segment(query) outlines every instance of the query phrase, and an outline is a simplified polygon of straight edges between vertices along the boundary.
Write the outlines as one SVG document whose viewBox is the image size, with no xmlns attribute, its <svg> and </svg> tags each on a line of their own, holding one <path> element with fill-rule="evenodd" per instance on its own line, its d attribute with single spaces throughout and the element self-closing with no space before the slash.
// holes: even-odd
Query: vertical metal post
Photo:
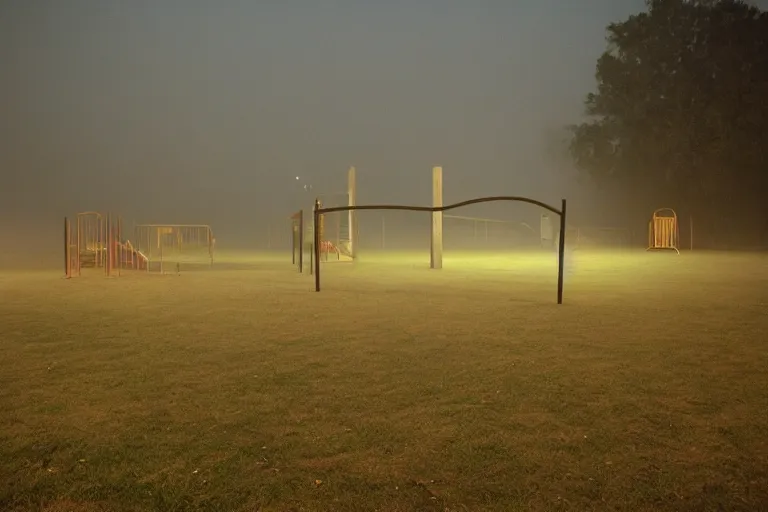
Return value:
<svg viewBox="0 0 768 512">
<path fill-rule="evenodd" d="M 105 217 L 104 228 L 104 232 L 105 234 L 103 247 L 104 255 L 104 270 L 105 276 L 109 276 L 109 272 L 110 238 L 110 228 L 109 213 L 107 213 Z"/>
<path fill-rule="evenodd" d="M 115 227 L 113 224 L 113 218 L 111 213 L 109 213 L 107 218 L 109 232 L 108 245 L 108 268 L 107 275 L 111 277 L 112 271 L 114 268 L 114 256 L 115 248 L 114 244 L 115 232 Z"/>
<path fill-rule="evenodd" d="M 560 216 L 560 228 L 558 254 L 558 272 L 557 295 L 557 304 L 563 304 L 563 292 L 564 270 L 565 239 L 566 225 L 566 200 L 562 198 L 562 202 Z"/>
<path fill-rule="evenodd" d="M 97 249 L 97 266 L 102 267 L 106 266 L 107 237 L 107 229 L 106 218 L 99 214 L 97 215 L 97 231 L 96 236 L 98 240 L 96 245 Z"/>
<path fill-rule="evenodd" d="M 102 222 L 101 215 L 97 214 L 95 220 L 96 226 L 91 228 L 94 230 L 93 236 L 95 237 L 94 243 L 95 253 L 95 267 L 97 268 L 101 266 L 101 260 L 102 256 L 101 252 L 101 248 L 103 241 L 101 240 L 102 236 L 101 231 L 101 226 Z"/>
<path fill-rule="evenodd" d="M 150 263 L 152 256 L 152 250 L 151 229 L 153 228 L 143 228 L 146 229 L 147 235 L 147 271 L 149 274 L 150 270 Z"/>
<path fill-rule="evenodd" d="M 65 276 L 70 279 L 71 275 L 71 270 L 70 249 L 70 245 L 69 241 L 70 237 L 70 225 L 67 217 L 64 217 L 64 246 L 65 268 Z"/>
<path fill-rule="evenodd" d="M 117 262 L 118 270 L 118 276 L 120 276 L 123 263 L 124 255 L 123 253 L 124 249 L 122 242 L 122 218 L 118 215 L 117 226 L 117 234 L 118 256 L 118 264 Z"/>
<path fill-rule="evenodd" d="M 303 264 L 304 242 L 304 232 L 303 209 L 299 211 L 298 244 L 299 245 L 298 250 L 299 273 L 303 273 Z"/>
<path fill-rule="evenodd" d="M 110 232 L 109 243 L 109 275 L 111 275 L 115 265 L 115 234 L 116 229 L 113 218 L 111 212 L 108 216 L 109 228 Z"/>
<path fill-rule="evenodd" d="M 314 259 L 315 287 L 316 292 L 320 292 L 320 259 L 319 255 L 320 247 L 320 232 L 319 228 L 320 220 L 320 212 L 319 214 L 320 204 L 317 198 L 315 201 L 313 213 L 313 225 L 314 245 L 313 249 Z"/>
<path fill-rule="evenodd" d="M 76 218 L 76 224 L 77 222 L 76 231 L 76 255 L 75 257 L 78 276 L 81 276 L 81 261 L 80 257 L 81 251 L 81 216 L 78 214 Z"/>
</svg>

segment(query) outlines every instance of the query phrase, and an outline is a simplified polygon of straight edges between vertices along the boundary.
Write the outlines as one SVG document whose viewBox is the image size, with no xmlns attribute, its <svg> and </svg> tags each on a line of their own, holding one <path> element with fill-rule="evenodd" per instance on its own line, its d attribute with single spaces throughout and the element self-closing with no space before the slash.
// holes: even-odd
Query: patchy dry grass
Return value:
<svg viewBox="0 0 768 512">
<path fill-rule="evenodd" d="M 216 270 L 171 276 L 130 275 L 110 280 L 96 275 L 65 281 L 55 272 L 0 273 L 0 509 L 45 511 L 222 510 L 505 510 L 766 510 L 768 501 L 768 259 L 760 255 L 607 253 L 577 253 L 569 263 L 565 306 L 555 306 L 554 259 L 533 254 L 504 259 L 474 257 L 447 258 L 443 272 L 423 270 L 423 258 L 368 256 L 356 264 L 324 265 L 322 294 L 311 294 L 312 280 L 293 271 L 289 264 L 263 257 L 246 270 Z M 254 263 L 242 254 L 230 263 Z"/>
</svg>

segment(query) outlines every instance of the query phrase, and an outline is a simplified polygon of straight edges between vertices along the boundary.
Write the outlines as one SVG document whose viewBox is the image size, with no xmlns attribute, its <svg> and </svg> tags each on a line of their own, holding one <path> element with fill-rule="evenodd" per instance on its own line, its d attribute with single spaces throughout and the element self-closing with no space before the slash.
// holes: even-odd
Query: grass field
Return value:
<svg viewBox="0 0 768 512">
<path fill-rule="evenodd" d="M 285 255 L 224 254 L 220 269 L 163 276 L 131 274 L 109 279 L 95 275 L 64 281 L 59 271 L 0 272 L 0 510 L 89 511 L 282 510 L 311 511 L 615 510 L 628 511 L 768 510 L 768 257 L 752 254 L 575 253 L 568 263 L 564 306 L 555 305 L 555 259 L 532 253 L 507 257 L 447 256 L 442 272 L 424 269 L 429 255 L 364 255 L 359 263 L 324 265 L 322 293 L 311 292 L 312 280 L 295 272 Z"/>
</svg>

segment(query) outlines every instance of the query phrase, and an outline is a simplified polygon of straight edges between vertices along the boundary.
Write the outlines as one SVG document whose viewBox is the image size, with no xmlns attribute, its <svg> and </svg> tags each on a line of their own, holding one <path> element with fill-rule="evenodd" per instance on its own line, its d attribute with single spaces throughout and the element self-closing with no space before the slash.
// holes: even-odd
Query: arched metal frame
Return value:
<svg viewBox="0 0 768 512">
<path fill-rule="evenodd" d="M 431 212 L 442 212 L 474 204 L 489 202 L 507 201 L 522 202 L 538 206 L 558 215 L 560 219 L 560 226 L 558 256 L 557 304 L 563 304 L 563 288 L 566 212 L 566 200 L 562 199 L 561 210 L 540 201 L 520 196 L 492 196 L 468 200 L 453 204 L 435 207 L 430 207 L 399 205 L 362 205 L 321 208 L 319 200 L 315 201 L 313 218 L 315 227 L 319 224 L 320 215 L 335 212 L 365 210 L 397 210 Z M 314 255 L 315 291 L 320 292 L 320 262 L 319 255 L 321 242 L 318 230 L 314 229 Z"/>
</svg>

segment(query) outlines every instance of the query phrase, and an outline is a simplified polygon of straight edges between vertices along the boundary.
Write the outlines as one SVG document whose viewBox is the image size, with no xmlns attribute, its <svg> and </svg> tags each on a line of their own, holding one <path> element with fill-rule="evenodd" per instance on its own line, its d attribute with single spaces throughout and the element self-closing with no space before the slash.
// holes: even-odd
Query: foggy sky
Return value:
<svg viewBox="0 0 768 512">
<path fill-rule="evenodd" d="M 544 131 L 578 120 L 585 94 L 594 88 L 594 62 L 605 47 L 605 26 L 643 8 L 643 0 L 419 1 L 331 1 L 73 0 L 61 1 L 3 0 L 0 4 L 0 210 L 6 230 L 20 219 L 59 230 L 62 217 L 86 210 L 112 211 L 136 222 L 209 223 L 225 237 L 259 232 L 258 223 L 281 222 L 303 196 L 293 177 L 298 176 L 321 192 L 343 191 L 347 166 L 358 167 L 359 203 L 388 202 L 428 205 L 431 199 L 430 168 L 444 166 L 446 202 L 497 193 L 527 195 L 552 202 L 573 191 L 566 173 L 544 157 Z"/>
</svg>

